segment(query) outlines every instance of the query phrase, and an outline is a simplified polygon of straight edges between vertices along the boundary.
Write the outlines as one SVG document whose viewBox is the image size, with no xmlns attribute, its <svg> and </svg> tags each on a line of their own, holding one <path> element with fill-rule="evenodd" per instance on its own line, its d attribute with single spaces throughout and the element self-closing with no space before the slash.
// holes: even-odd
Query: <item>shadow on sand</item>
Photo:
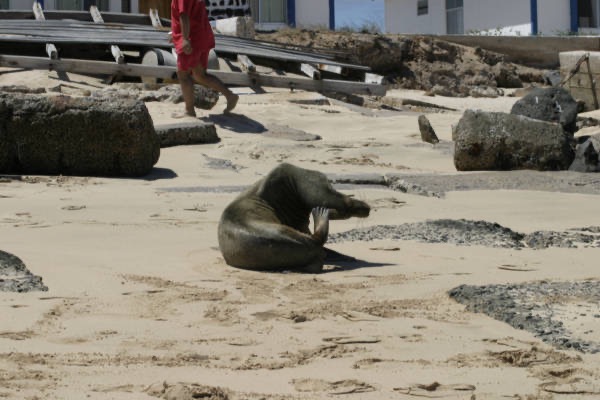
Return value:
<svg viewBox="0 0 600 400">
<path fill-rule="evenodd" d="M 164 180 L 177 178 L 178 176 L 173 170 L 165 168 L 158 168 L 154 167 L 150 173 L 141 177 L 141 179 L 148 181 Z"/>
<path fill-rule="evenodd" d="M 261 123 L 241 114 L 231 113 L 227 114 L 210 114 L 209 116 L 201 118 L 200 119 L 206 122 L 211 122 L 220 127 L 237 133 L 256 134 L 267 132 L 269 130 Z"/>
<path fill-rule="evenodd" d="M 347 271 L 364 268 L 369 268 L 390 266 L 395 264 L 379 263 L 373 263 L 363 260 L 358 259 L 338 252 L 325 247 L 326 253 L 325 264 L 328 265 L 334 266 L 334 268 L 329 270 L 324 270 L 323 273 L 329 273 L 341 271 Z"/>
</svg>

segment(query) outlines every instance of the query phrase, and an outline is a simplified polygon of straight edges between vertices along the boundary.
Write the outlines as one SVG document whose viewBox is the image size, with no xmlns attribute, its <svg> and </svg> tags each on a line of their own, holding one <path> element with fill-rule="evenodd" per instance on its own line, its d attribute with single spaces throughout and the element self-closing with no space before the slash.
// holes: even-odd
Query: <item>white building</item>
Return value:
<svg viewBox="0 0 600 400">
<path fill-rule="evenodd" d="M 301 28 L 327 28 L 334 29 L 334 0 L 249 0 L 252 8 L 252 15 L 258 27 L 263 29 L 278 28 L 289 26 Z"/>
<path fill-rule="evenodd" d="M 275 29 L 287 26 L 303 28 L 334 28 L 334 0 L 206 0 L 207 8 L 214 14 L 226 16 L 252 14 L 258 28 L 269 29 Z M 80 11 L 89 10 L 91 5 L 96 5 L 100 11 L 136 13 L 146 13 L 150 7 L 158 9 L 160 17 L 169 18 L 171 0 L 38 0 L 44 10 L 76 10 Z M 0 9 L 21 10 L 32 10 L 33 0 L 0 0 Z"/>
<path fill-rule="evenodd" d="M 596 31 L 600 24 L 600 0 L 385 0 L 385 28 L 387 33 L 428 34 L 480 34 L 503 35 L 553 35 L 579 32 Z"/>
</svg>

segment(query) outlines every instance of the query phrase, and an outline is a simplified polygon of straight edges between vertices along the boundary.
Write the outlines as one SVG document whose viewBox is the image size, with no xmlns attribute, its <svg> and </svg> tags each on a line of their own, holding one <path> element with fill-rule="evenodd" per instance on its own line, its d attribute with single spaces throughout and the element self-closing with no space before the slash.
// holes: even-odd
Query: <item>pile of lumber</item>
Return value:
<svg viewBox="0 0 600 400">
<path fill-rule="evenodd" d="M 148 16 L 113 13 L 102 13 L 93 5 L 89 12 L 53 12 L 43 11 L 37 2 L 31 12 L 19 11 L 0 11 L 0 66 L 34 69 L 45 69 L 67 72 L 174 79 L 176 70 L 173 62 L 163 62 L 156 65 L 146 65 L 142 62 L 144 54 L 158 50 L 168 55 L 172 53 L 172 45 L 169 41 L 169 21 L 159 18 L 154 9 Z M 383 96 L 386 88 L 381 84 L 381 78 L 369 73 L 369 68 L 364 66 L 337 62 L 332 55 L 317 54 L 307 49 L 300 50 L 273 43 L 216 34 L 216 54 L 220 57 L 234 60 L 241 65 L 242 72 L 211 71 L 228 85 L 258 87 L 262 86 L 319 91 L 348 93 Z M 269 75 L 257 73 L 256 64 L 275 65 L 283 71 L 298 72 L 304 74 L 306 78 L 283 75 Z M 338 75 L 337 79 L 322 79 L 322 73 Z M 361 81 L 345 79 L 349 75 L 362 77 Z"/>
</svg>

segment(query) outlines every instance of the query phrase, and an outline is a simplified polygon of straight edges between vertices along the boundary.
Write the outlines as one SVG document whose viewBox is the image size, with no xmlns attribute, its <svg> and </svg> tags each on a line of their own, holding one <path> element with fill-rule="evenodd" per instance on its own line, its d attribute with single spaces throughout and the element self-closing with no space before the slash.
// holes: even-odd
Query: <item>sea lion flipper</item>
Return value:
<svg viewBox="0 0 600 400">
<path fill-rule="evenodd" d="M 328 208 L 322 207 L 317 207 L 312 209 L 312 214 L 314 222 L 314 229 L 313 238 L 319 242 L 320 244 L 324 244 L 327 240 L 328 236 L 329 222 L 329 212 Z"/>
</svg>

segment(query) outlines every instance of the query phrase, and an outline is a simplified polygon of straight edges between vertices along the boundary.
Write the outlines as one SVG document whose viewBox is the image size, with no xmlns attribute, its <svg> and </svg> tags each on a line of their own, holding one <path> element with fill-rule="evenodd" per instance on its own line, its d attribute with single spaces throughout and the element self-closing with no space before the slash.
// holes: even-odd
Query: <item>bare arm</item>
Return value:
<svg viewBox="0 0 600 400">
<path fill-rule="evenodd" d="M 180 17 L 180 21 L 183 38 L 183 50 L 185 54 L 190 54 L 192 51 L 192 49 L 190 41 L 190 23 L 189 16 L 186 14 L 181 14 Z"/>
</svg>

